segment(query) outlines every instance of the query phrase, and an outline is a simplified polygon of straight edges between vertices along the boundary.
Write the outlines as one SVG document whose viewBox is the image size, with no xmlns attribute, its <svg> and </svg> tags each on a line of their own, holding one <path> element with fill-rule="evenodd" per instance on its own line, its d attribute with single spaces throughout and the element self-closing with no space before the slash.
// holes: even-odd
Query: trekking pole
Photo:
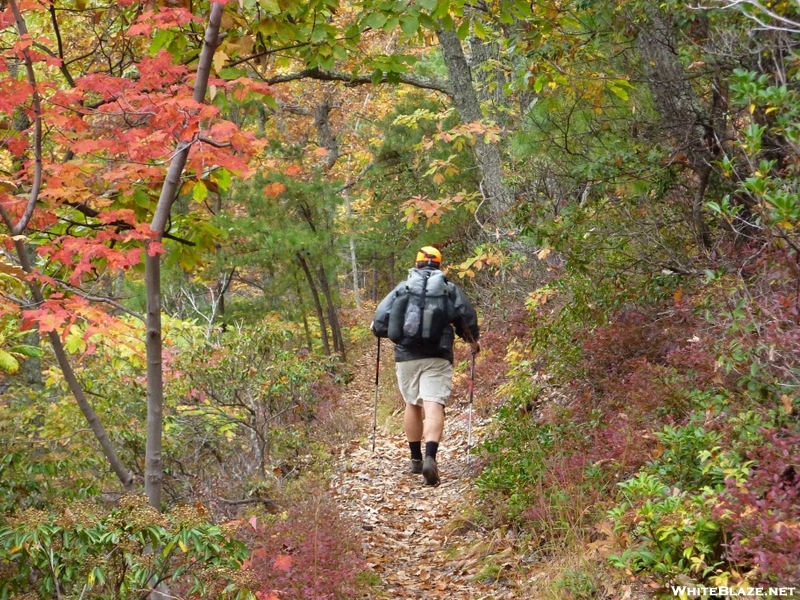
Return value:
<svg viewBox="0 0 800 600">
<path fill-rule="evenodd" d="M 471 465 L 471 448 L 472 442 L 471 435 L 471 431 L 473 408 L 474 379 L 475 361 L 475 353 L 473 350 L 471 360 L 471 368 L 469 390 L 469 408 L 468 431 L 468 448 L 467 452 L 468 456 L 468 469 Z"/>
<path fill-rule="evenodd" d="M 374 412 L 372 444 L 372 452 L 374 455 L 375 449 L 375 445 L 377 422 L 378 394 L 379 374 L 380 362 L 381 340 L 382 339 L 378 338 L 377 345 L 377 358 L 376 362 L 375 385 Z"/>
</svg>

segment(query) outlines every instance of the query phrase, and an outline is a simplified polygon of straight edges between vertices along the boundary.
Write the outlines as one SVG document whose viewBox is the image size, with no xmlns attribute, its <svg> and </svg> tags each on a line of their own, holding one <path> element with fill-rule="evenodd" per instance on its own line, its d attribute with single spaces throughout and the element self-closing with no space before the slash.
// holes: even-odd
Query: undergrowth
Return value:
<svg viewBox="0 0 800 600">
<path fill-rule="evenodd" d="M 508 379 L 500 391 L 505 401 L 496 413 L 494 434 L 479 450 L 486 466 L 477 481 L 483 526 L 511 527 L 518 533 L 521 550 L 532 554 L 540 566 L 588 548 L 605 559 L 604 575 L 598 575 L 597 562 L 551 574 L 551 593 L 574 598 L 604 597 L 618 583 L 637 579 L 663 587 L 675 582 L 712 586 L 787 585 L 800 583 L 800 532 L 797 503 L 800 486 L 800 437 L 796 416 L 798 328 L 795 305 L 786 301 L 790 279 L 774 277 L 770 283 L 709 274 L 704 281 L 677 283 L 646 301 L 597 304 L 599 293 L 576 276 L 552 283 L 530 295 L 528 305 L 534 324 L 528 341 L 507 343 Z"/>
</svg>

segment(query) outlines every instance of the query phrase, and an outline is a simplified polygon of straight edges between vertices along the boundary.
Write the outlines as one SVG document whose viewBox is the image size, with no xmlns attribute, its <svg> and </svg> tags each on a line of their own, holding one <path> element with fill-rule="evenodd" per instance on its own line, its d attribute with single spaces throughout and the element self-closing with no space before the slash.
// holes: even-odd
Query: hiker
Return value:
<svg viewBox="0 0 800 600">
<path fill-rule="evenodd" d="M 474 355 L 480 351 L 477 312 L 460 288 L 447 280 L 441 270 L 442 255 L 438 249 L 427 246 L 420 249 L 416 256 L 415 267 L 409 271 L 408 279 L 400 284 L 382 300 L 377 309 L 371 328 L 376 337 L 387 337 L 395 343 L 396 372 L 400 391 L 405 401 L 404 427 L 411 455 L 410 470 L 411 474 L 422 474 L 426 485 L 438 485 L 440 480 L 436 460 L 437 451 L 443 432 L 446 406 L 451 394 L 453 370 L 453 345 L 455 334 L 469 342 Z M 421 442 L 425 439 L 425 455 L 423 460 Z"/>
</svg>

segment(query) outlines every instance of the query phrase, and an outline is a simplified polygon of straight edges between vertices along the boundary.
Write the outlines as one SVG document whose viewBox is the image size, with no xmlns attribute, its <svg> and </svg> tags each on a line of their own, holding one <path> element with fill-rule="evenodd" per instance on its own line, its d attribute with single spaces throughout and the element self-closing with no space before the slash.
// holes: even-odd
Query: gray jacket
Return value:
<svg viewBox="0 0 800 600">
<path fill-rule="evenodd" d="M 401 362 L 432 357 L 442 357 L 453 363 L 453 346 L 455 334 L 468 341 L 478 341 L 480 334 L 477 319 L 477 314 L 470 301 L 458 286 L 446 280 L 450 309 L 446 318 L 448 322 L 445 327 L 438 347 L 429 348 L 407 347 L 400 344 L 395 344 L 395 358 L 397 362 Z M 415 271 L 417 275 L 435 274 L 439 270 L 427 267 L 422 269 L 410 269 L 409 278 L 395 287 L 378 305 L 371 329 L 377 337 L 388 337 L 388 324 L 390 311 L 397 297 L 407 291 L 409 286 L 418 285 L 419 277 L 412 277 Z"/>
</svg>

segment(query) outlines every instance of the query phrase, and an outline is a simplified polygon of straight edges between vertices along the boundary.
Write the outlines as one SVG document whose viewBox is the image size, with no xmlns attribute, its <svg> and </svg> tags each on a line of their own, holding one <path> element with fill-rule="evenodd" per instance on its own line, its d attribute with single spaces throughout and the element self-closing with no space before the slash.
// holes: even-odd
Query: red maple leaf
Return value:
<svg viewBox="0 0 800 600">
<path fill-rule="evenodd" d="M 292 563 L 292 557 L 288 555 L 281 554 L 276 557 L 273 564 L 273 568 L 283 571 L 287 571 L 291 569 Z"/>
</svg>

